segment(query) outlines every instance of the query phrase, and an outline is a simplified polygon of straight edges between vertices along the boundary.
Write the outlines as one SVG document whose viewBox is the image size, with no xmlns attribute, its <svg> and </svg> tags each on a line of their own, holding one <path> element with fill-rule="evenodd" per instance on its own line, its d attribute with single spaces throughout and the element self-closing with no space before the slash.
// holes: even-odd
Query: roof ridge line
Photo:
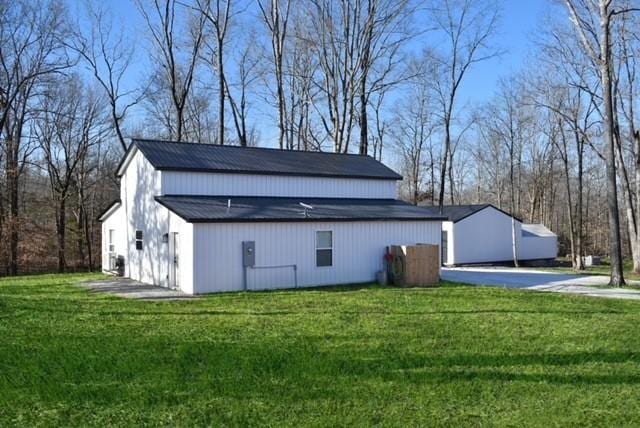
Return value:
<svg viewBox="0 0 640 428">
<path fill-rule="evenodd" d="M 288 149 L 282 149 L 275 147 L 242 146 L 234 145 L 229 145 L 210 143 L 205 143 L 190 141 L 177 141 L 162 139 L 147 138 L 135 137 L 137 138 L 130 138 L 133 145 L 136 141 L 149 142 L 155 142 L 171 144 L 212 146 L 221 148 L 242 149 L 269 150 L 270 151 L 306 153 L 341 156 L 354 156 L 373 159 L 378 161 L 370 155 L 363 155 L 356 153 L 346 153 L 326 151 L 314 150 Z"/>
<path fill-rule="evenodd" d="M 157 195 L 154 197 L 167 197 L 190 198 L 252 198 L 275 199 L 306 199 L 335 200 L 350 200 L 373 201 L 397 201 L 405 203 L 409 203 L 400 199 L 392 198 L 356 198 L 334 197 L 319 197 L 297 196 L 280 196 L 258 195 L 205 195 L 197 194 L 193 195 L 185 194 L 165 194 L 161 195 Z M 423 208 L 418 206 L 417 206 L 419 208 Z"/>
</svg>

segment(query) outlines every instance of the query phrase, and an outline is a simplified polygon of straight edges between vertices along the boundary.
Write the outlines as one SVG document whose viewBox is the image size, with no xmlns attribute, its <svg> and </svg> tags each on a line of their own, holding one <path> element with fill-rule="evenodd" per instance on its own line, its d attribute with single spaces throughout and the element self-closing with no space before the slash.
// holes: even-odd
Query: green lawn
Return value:
<svg viewBox="0 0 640 428">
<path fill-rule="evenodd" d="M 344 288 L 329 290 L 224 294 L 191 301 L 151 303 L 93 294 L 72 284 L 90 277 L 78 275 L 0 279 L 0 426 L 164 425 L 169 426 L 410 426 L 640 426 L 640 302 L 634 302 L 450 285 L 439 289 Z"/>
<path fill-rule="evenodd" d="M 538 268 L 541 270 L 554 272 L 571 273 L 576 273 L 586 275 L 602 275 L 609 276 L 611 268 L 608 259 L 604 259 L 601 265 L 585 267 L 583 271 L 576 272 L 570 267 L 550 267 Z M 636 281 L 640 280 L 640 274 L 633 272 L 633 261 L 628 259 L 623 261 L 623 267 L 624 275 L 626 280 L 632 280 Z M 633 288 L 637 288 L 637 286 L 632 286 Z M 567 261 L 567 258 L 562 260 Z"/>
</svg>

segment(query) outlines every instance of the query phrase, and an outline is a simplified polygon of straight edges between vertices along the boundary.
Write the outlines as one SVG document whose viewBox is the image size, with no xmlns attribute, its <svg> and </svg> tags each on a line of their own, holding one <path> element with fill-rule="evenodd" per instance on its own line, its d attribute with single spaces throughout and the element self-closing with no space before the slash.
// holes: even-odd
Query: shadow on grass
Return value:
<svg viewBox="0 0 640 428">
<path fill-rule="evenodd" d="M 440 288 L 467 287 L 472 287 L 468 285 L 442 281 L 439 287 L 396 287 L 388 285 L 384 286 L 370 282 L 349 284 L 331 285 L 325 285 L 291 288 L 269 289 L 251 289 L 244 291 L 232 291 L 197 295 L 197 297 L 206 298 L 218 298 L 226 296 L 236 296 L 244 294 L 261 295 L 276 295 L 280 294 L 289 295 L 296 292 L 315 293 L 345 293 L 372 290 L 392 290 L 400 292 L 405 291 L 422 291 L 436 290 Z M 106 281 L 110 283 L 102 281 L 88 281 L 80 285 L 91 293 L 109 293 L 114 295 L 125 294 L 141 291 L 165 290 L 164 288 L 146 284 L 132 283 L 129 279 L 125 279 L 120 282 L 117 280 Z M 162 296 L 158 297 L 148 298 L 148 300 L 163 300 Z M 175 298 L 175 296 L 167 296 L 165 300 L 180 300 Z M 147 300 L 143 297 L 138 300 Z"/>
<path fill-rule="evenodd" d="M 51 299 L 51 304 L 42 307 L 42 298 L 37 302 L 23 301 L 12 303 L 12 309 L 23 311 L 34 311 L 52 314 L 88 315 L 101 316 L 139 316 L 144 317 L 153 316 L 162 317 L 171 316 L 192 317 L 247 316 L 252 317 L 297 316 L 322 315 L 333 316 L 347 315 L 354 316 L 429 316 L 452 315 L 456 316 L 533 315 L 626 315 L 625 312 L 612 309 L 585 310 L 569 309 L 560 310 L 542 309 L 501 309 L 497 308 L 473 309 L 415 310 L 373 309 L 364 308 L 351 310 L 343 310 L 338 308 L 334 310 L 321 308 L 300 310 L 260 310 L 244 309 L 232 310 L 196 309 L 192 306 L 183 306 L 184 311 L 174 310 L 172 306 L 165 305 L 161 302 L 154 302 L 163 305 L 156 308 L 166 308 L 170 310 L 148 310 L 154 307 L 143 307 L 139 310 L 122 309 L 116 310 L 110 309 L 104 310 L 94 305 L 88 305 L 67 307 L 54 304 L 60 299 Z M 109 307 L 108 301 L 122 301 L 118 299 L 106 299 L 101 301 Z M 106 297 L 114 297 L 110 295 Z"/>
<path fill-rule="evenodd" d="M 444 379 L 450 382 L 459 381 L 476 382 L 480 381 L 487 382 L 525 382 L 538 384 L 543 383 L 565 385 L 636 385 L 640 384 L 640 375 L 595 374 L 591 375 L 577 374 L 541 373 L 521 373 L 505 371 L 492 370 L 484 371 L 464 370 L 459 372 L 447 370 L 433 372 L 425 375 L 427 379 L 431 379 L 431 375 L 437 378 Z"/>
<path fill-rule="evenodd" d="M 640 355 L 630 352 L 579 352 L 563 354 L 500 354 L 496 355 L 480 354 L 463 354 L 446 356 L 406 354 L 399 352 L 374 358 L 357 358 L 358 353 L 354 350 L 346 351 L 340 355 L 324 352 L 315 353 L 314 358 L 304 358 L 290 366 L 286 361 L 296 353 L 277 351 L 273 348 L 268 351 L 274 360 L 264 360 L 266 370 L 273 376 L 281 378 L 304 376 L 321 373 L 331 376 L 341 376 L 354 377 L 356 383 L 368 379 L 382 379 L 400 382 L 409 381 L 415 383 L 432 384 L 481 381 L 485 382 L 521 382 L 578 385 L 601 384 L 640 384 L 640 375 L 612 371 L 610 366 L 608 369 L 589 367 L 590 373 L 584 373 L 585 368 L 595 364 L 620 364 L 631 363 L 637 366 L 640 362 Z M 238 358 L 248 352 L 255 352 L 255 348 L 242 350 L 234 349 L 232 353 L 238 352 Z M 371 349 L 368 355 L 375 355 L 379 350 Z M 578 373 L 572 372 L 574 367 L 582 372 Z M 227 344 L 224 349 L 228 349 L 234 344 Z"/>
</svg>

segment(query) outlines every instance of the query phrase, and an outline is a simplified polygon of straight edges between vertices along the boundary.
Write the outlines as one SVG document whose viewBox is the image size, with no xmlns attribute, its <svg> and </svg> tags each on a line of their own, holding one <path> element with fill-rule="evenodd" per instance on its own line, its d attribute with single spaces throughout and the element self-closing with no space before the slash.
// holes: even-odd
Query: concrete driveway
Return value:
<svg viewBox="0 0 640 428">
<path fill-rule="evenodd" d="M 464 267 L 466 268 L 442 268 L 442 279 L 447 281 L 474 285 L 521 289 L 584 295 L 595 297 L 629 299 L 640 300 L 640 290 L 604 288 L 594 288 L 608 285 L 608 276 L 580 275 L 546 272 L 537 270 L 518 268 Z"/>
<path fill-rule="evenodd" d="M 88 288 L 90 292 L 104 293 L 111 294 L 121 297 L 134 299 L 155 301 L 195 299 L 197 296 L 188 295 L 180 291 L 142 283 L 126 278 L 113 277 L 107 279 L 80 283 L 81 286 Z"/>
</svg>

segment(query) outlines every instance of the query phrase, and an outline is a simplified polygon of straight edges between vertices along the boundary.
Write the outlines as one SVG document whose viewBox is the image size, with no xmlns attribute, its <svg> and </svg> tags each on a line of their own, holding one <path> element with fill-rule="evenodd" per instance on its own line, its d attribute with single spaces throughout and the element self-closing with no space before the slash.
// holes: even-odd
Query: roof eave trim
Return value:
<svg viewBox="0 0 640 428">
<path fill-rule="evenodd" d="M 258 223 L 309 222 L 352 222 L 375 221 L 447 221 L 447 217 L 442 216 L 430 217 L 418 217 L 414 218 L 396 217 L 375 217 L 369 218 L 365 217 L 343 218 L 317 218 L 311 217 L 295 219 L 296 218 L 222 218 L 210 219 L 194 218 L 186 216 L 176 211 L 163 201 L 163 196 L 157 196 L 153 199 L 168 210 L 189 223 Z"/>
<path fill-rule="evenodd" d="M 350 218 L 328 218 L 322 217 L 315 218 L 311 217 L 295 219 L 297 218 L 223 218 L 211 219 L 187 218 L 180 216 L 187 222 L 196 224 L 201 223 L 300 223 L 307 222 L 311 223 L 316 222 L 365 222 L 369 221 L 376 222 L 431 222 L 445 221 L 443 218 L 410 218 L 382 217 L 368 218 L 364 217 Z"/>
<path fill-rule="evenodd" d="M 498 208 L 491 204 L 487 204 L 487 205 L 480 209 L 476 211 L 470 213 L 461 218 L 457 219 L 458 220 L 453 221 L 453 223 L 457 223 L 484 210 L 488 208 L 493 208 L 499 212 L 511 218 L 512 218 L 521 223 L 523 223 L 522 220 L 517 217 L 514 216 L 503 210 Z"/>
<path fill-rule="evenodd" d="M 274 171 L 262 171 L 240 170 L 230 170 L 215 168 L 184 168 L 178 167 L 163 166 L 155 168 L 160 171 L 179 172 L 211 173 L 230 174 L 260 175 L 279 176 L 301 176 L 325 178 L 357 179 L 388 180 L 399 181 L 404 178 L 398 174 L 386 176 L 374 176 L 359 174 L 355 175 L 351 174 L 323 174 L 298 172 Z"/>
<path fill-rule="evenodd" d="M 118 199 L 113 202 L 98 216 L 98 220 L 99 222 L 103 222 L 117 210 L 122 204 L 120 199 Z"/>
<path fill-rule="evenodd" d="M 129 165 L 135 154 L 139 150 L 134 142 L 128 148 L 121 160 L 116 170 L 116 177 L 122 177 L 122 176 Z"/>
</svg>

